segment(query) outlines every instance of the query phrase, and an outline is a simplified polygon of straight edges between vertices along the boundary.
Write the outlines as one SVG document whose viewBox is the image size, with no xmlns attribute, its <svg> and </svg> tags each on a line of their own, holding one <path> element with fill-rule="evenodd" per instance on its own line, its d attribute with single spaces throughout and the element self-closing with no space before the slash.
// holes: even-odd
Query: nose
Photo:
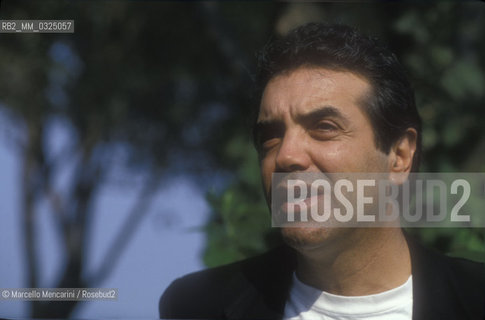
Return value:
<svg viewBox="0 0 485 320">
<path fill-rule="evenodd" d="M 305 147 L 304 139 L 297 132 L 293 132 L 287 131 L 284 136 L 275 159 L 276 164 L 275 168 L 277 172 L 291 172 L 304 171 L 309 168 L 310 164 L 310 158 L 307 151 Z"/>
</svg>

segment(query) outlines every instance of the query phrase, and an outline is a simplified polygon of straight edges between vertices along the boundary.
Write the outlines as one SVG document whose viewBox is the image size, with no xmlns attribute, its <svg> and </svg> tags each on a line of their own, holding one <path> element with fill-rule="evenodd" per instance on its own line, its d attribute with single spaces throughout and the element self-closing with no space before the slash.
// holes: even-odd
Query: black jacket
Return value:
<svg viewBox="0 0 485 320">
<path fill-rule="evenodd" d="M 263 255 L 224 266 L 194 273 L 175 280 L 167 289 L 160 299 L 160 316 L 164 319 L 278 319 L 282 317 L 285 305 L 289 292 L 296 259 L 293 251 L 287 247 L 279 247 Z M 485 265 L 463 259 L 448 257 L 424 248 L 412 240 L 408 240 L 411 254 L 413 281 L 413 320 L 433 320 L 460 319 L 485 320 Z"/>
</svg>

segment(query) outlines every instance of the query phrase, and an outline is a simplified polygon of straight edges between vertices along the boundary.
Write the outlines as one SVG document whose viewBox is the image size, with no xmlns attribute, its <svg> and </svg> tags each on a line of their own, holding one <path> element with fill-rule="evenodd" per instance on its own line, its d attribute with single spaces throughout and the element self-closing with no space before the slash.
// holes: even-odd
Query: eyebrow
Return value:
<svg viewBox="0 0 485 320">
<path fill-rule="evenodd" d="M 326 105 L 312 110 L 307 113 L 301 114 L 296 117 L 297 122 L 302 123 L 306 123 L 314 121 L 319 119 L 326 118 L 335 118 L 340 120 L 344 122 L 345 124 L 349 122 L 349 119 L 337 108 L 330 105 Z"/>
<path fill-rule="evenodd" d="M 336 118 L 347 124 L 349 120 L 339 109 L 333 106 L 329 105 L 324 105 L 308 112 L 303 114 L 297 115 L 296 120 L 299 123 L 309 123 L 325 118 Z M 281 120 L 277 119 L 260 120 L 254 125 L 253 130 L 253 138 L 256 145 L 258 145 L 262 133 L 270 131 L 279 131 L 284 130 L 284 124 Z"/>
<path fill-rule="evenodd" d="M 306 113 L 298 115 L 296 117 L 297 122 L 308 122 L 317 119 L 327 118 L 331 117 L 340 119 L 345 122 L 349 122 L 348 118 L 337 108 L 333 106 L 329 105 L 324 105 L 324 106 L 314 109 Z M 273 119 L 265 120 L 257 121 L 255 125 L 256 130 L 261 127 L 265 127 L 276 124 L 281 122 L 281 120 Z"/>
</svg>

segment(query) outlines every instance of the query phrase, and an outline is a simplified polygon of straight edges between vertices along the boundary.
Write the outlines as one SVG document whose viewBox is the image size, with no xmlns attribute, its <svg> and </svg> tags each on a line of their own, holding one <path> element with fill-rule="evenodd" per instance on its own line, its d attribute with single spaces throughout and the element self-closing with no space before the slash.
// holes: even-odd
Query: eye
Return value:
<svg viewBox="0 0 485 320">
<path fill-rule="evenodd" d="M 338 125 L 333 122 L 327 120 L 325 121 L 320 121 L 315 123 L 312 128 L 310 132 L 311 132 L 312 137 L 318 140 L 328 140 L 333 138 L 337 136 L 339 132 L 340 128 Z"/>
<path fill-rule="evenodd" d="M 261 137 L 260 144 L 261 147 L 263 151 L 270 149 L 278 143 L 281 135 L 274 133 L 271 134 L 265 135 Z"/>
<path fill-rule="evenodd" d="M 271 148 L 278 143 L 281 138 L 284 134 L 284 127 L 282 124 L 278 124 L 272 123 L 274 124 L 260 124 L 257 129 L 256 133 L 257 144 L 262 150 L 266 150 Z"/>
<path fill-rule="evenodd" d="M 338 127 L 334 124 L 330 122 L 326 121 L 321 121 L 323 122 L 319 122 L 315 125 L 314 129 L 322 131 L 331 131 L 338 130 Z"/>
</svg>

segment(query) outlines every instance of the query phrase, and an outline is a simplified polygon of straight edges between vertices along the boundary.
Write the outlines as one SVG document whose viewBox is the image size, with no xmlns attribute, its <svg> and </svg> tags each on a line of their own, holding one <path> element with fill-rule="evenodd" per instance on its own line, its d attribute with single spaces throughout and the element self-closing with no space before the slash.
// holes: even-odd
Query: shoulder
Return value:
<svg viewBox="0 0 485 320">
<path fill-rule="evenodd" d="M 460 258 L 450 257 L 430 249 L 425 248 L 413 241 L 409 241 L 411 253 L 413 274 L 413 291 L 415 307 L 414 311 L 423 317 L 416 316 L 416 319 L 431 319 L 435 318 L 446 319 L 460 318 L 465 319 L 484 319 L 485 315 L 485 264 Z"/>
<path fill-rule="evenodd" d="M 444 291 L 434 295 L 433 298 L 441 305 L 444 310 L 448 309 L 447 313 L 450 318 L 473 319 L 485 319 L 485 264 L 476 262 L 465 259 L 441 255 L 439 264 L 435 270 L 435 274 L 442 274 L 441 282 L 435 281 L 435 288 Z M 448 319 L 443 316 L 442 319 Z M 450 316 L 453 314 L 457 316 Z"/>
<path fill-rule="evenodd" d="M 287 248 L 279 247 L 264 254 L 227 265 L 192 273 L 184 276 L 173 281 L 160 298 L 159 309 L 161 318 L 223 318 L 225 308 L 240 297 L 242 292 L 246 290 L 248 286 L 255 287 L 273 285 L 268 283 L 275 275 L 275 271 L 289 253 Z M 264 287 L 257 290 L 264 291 Z"/>
<path fill-rule="evenodd" d="M 485 264 L 462 258 L 452 257 L 439 253 L 434 250 L 426 248 L 420 248 L 417 257 L 420 268 L 425 268 L 437 275 L 441 274 L 450 280 L 451 285 L 457 288 L 463 287 L 461 288 L 472 290 L 477 289 L 481 294 L 485 294 Z M 432 277 L 431 272 L 428 276 Z M 423 264 L 427 264 L 424 267 Z"/>
<path fill-rule="evenodd" d="M 442 258 L 447 266 L 446 270 L 451 284 L 454 288 L 463 292 L 467 292 L 472 297 L 481 297 L 481 302 L 485 307 L 485 264 L 461 258 L 443 256 Z"/>
<path fill-rule="evenodd" d="M 159 304 L 160 318 L 194 318 L 196 315 L 202 318 L 216 317 L 218 314 L 220 318 L 223 314 L 220 303 L 222 298 L 227 290 L 226 285 L 234 281 L 235 278 L 239 277 L 242 262 L 229 265 L 201 271 L 186 275 L 173 281 L 161 296 Z"/>
</svg>

